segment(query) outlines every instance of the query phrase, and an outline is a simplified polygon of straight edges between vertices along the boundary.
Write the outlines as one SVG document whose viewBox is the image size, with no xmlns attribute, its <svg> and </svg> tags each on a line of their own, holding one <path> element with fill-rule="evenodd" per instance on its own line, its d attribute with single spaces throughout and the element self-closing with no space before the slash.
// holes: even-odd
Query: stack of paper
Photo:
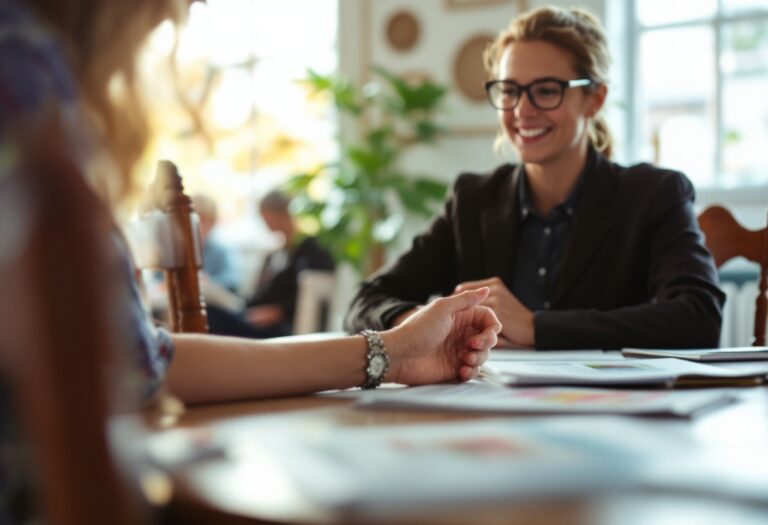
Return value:
<svg viewBox="0 0 768 525">
<path fill-rule="evenodd" d="M 540 413 L 659 415 L 685 417 L 732 402 L 735 398 L 730 392 L 721 390 L 670 391 L 664 390 L 617 390 L 586 388 L 553 387 L 547 388 L 506 388 L 479 382 L 472 382 L 456 385 L 434 385 L 376 392 L 365 396 L 358 402 L 359 406 L 412 409 L 450 410 L 512 413 Z"/>
<path fill-rule="evenodd" d="M 676 358 L 697 361 L 760 361 L 764 360 L 768 361 L 768 347 L 761 346 L 759 347 L 741 347 L 706 349 L 649 349 L 627 348 L 622 350 L 622 354 L 629 357 L 655 357 Z"/>
<path fill-rule="evenodd" d="M 752 370 L 741 370 L 724 368 L 672 358 L 648 359 L 622 359 L 598 357 L 594 359 L 566 360 L 527 360 L 521 361 L 495 359 L 485 367 L 489 376 L 506 385 L 523 386 L 539 385 L 540 386 L 557 385 L 637 387 L 642 386 L 668 387 L 677 386 L 692 386 L 758 384 L 766 375 Z"/>
<path fill-rule="evenodd" d="M 642 421 L 613 418 L 539 418 L 531 420 L 488 419 L 434 424 L 404 424 L 368 427 L 324 424 L 320 421 L 310 421 L 305 414 L 302 420 L 260 418 L 219 427 L 218 438 L 228 444 L 228 469 L 237 470 L 239 484 L 227 486 L 227 497 L 243 507 L 255 500 L 279 497 L 282 490 L 296 493 L 322 508 L 343 508 L 350 512 L 376 511 L 376 515 L 422 506 L 462 505 L 468 502 L 501 502 L 547 496 L 608 493 L 641 483 L 649 452 L 663 458 L 676 453 L 667 440 L 659 438 L 657 428 Z"/>
</svg>

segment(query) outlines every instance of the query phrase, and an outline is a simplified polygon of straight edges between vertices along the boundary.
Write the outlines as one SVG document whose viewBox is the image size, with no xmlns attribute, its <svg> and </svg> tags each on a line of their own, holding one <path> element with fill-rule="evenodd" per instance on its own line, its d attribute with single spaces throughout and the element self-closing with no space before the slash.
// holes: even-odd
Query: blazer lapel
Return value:
<svg viewBox="0 0 768 525">
<path fill-rule="evenodd" d="M 586 174 L 586 178 L 573 218 L 573 222 L 564 253 L 559 274 L 553 290 L 552 301 L 555 305 L 560 303 L 585 269 L 596 251 L 612 227 L 611 215 L 612 198 L 617 183 L 608 160 L 598 154 L 595 160 L 595 167 Z"/>
<path fill-rule="evenodd" d="M 519 216 L 519 209 L 517 192 L 518 182 L 522 164 L 514 168 L 506 184 L 501 190 L 502 195 L 498 205 L 482 211 L 482 229 L 484 252 L 486 262 L 485 267 L 488 273 L 485 277 L 498 276 L 508 284 L 511 278 L 517 244 Z"/>
</svg>

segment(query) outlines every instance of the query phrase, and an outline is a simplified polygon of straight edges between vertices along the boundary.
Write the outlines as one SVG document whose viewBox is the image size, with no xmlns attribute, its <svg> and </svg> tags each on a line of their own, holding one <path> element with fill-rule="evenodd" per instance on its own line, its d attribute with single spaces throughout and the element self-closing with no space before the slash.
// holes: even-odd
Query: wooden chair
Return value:
<svg viewBox="0 0 768 525">
<path fill-rule="evenodd" d="M 137 267 L 145 269 L 155 269 L 164 271 L 168 294 L 169 320 L 171 330 L 175 332 L 195 332 L 204 333 L 208 331 L 206 307 L 199 278 L 203 257 L 198 218 L 191 200 L 184 192 L 182 181 L 177 168 L 172 162 L 165 160 L 159 162 L 155 179 L 148 190 L 141 217 L 129 227 L 127 233 Z"/>
<path fill-rule="evenodd" d="M 85 183 L 81 173 L 64 158 L 46 157 L 45 148 L 35 150 L 33 163 L 0 166 L 0 352 L 0 381 L 10 395 L 10 405 L 17 418 L 12 420 L 31 455 L 44 522 L 66 525 L 89 523 L 131 524 L 145 522 L 119 472 L 107 436 L 107 420 L 114 397 L 107 382 L 107 370 L 115 371 L 109 357 L 116 354 L 109 314 L 111 302 L 107 287 L 109 263 L 103 247 L 108 246 L 112 222 L 110 216 Z"/>
<path fill-rule="evenodd" d="M 753 346 L 765 346 L 766 323 L 768 315 L 768 299 L 765 292 L 768 287 L 768 227 L 755 231 L 749 230 L 740 225 L 729 211 L 721 206 L 711 206 L 703 211 L 698 218 L 699 224 L 705 235 L 705 242 L 713 257 L 718 268 L 730 259 L 740 256 L 759 265 L 760 269 L 760 275 L 758 285 L 759 291 L 756 300 Z"/>
<path fill-rule="evenodd" d="M 297 301 L 293 324 L 293 335 L 304 334 L 328 331 L 333 302 L 336 291 L 336 278 L 334 272 L 317 270 L 303 270 L 298 277 L 298 284 Z"/>
</svg>

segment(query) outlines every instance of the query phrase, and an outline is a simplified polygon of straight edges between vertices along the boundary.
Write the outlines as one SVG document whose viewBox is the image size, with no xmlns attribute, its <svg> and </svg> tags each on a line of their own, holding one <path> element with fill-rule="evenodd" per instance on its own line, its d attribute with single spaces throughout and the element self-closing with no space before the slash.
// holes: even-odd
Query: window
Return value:
<svg viewBox="0 0 768 525">
<path fill-rule="evenodd" d="M 768 3 L 762 0 L 627 0 L 629 39 L 627 57 L 636 57 L 626 76 L 630 88 L 627 149 L 630 159 L 650 161 L 685 172 L 698 188 L 727 188 L 768 185 Z"/>
<path fill-rule="evenodd" d="M 169 23 L 162 24 L 152 35 L 142 60 L 142 78 L 148 85 L 148 112 L 153 130 L 153 140 L 141 169 L 147 179 L 152 177 L 156 159 L 166 158 L 176 161 L 183 173 L 188 193 L 203 192 L 218 200 L 221 222 L 228 225 L 234 241 L 253 237 L 254 200 L 293 174 L 332 160 L 339 156 L 335 140 L 337 126 L 328 102 L 314 98 L 300 81 L 306 77 L 309 67 L 326 75 L 338 69 L 337 36 L 337 0 L 209 0 L 192 4 L 187 22 L 178 31 Z"/>
</svg>

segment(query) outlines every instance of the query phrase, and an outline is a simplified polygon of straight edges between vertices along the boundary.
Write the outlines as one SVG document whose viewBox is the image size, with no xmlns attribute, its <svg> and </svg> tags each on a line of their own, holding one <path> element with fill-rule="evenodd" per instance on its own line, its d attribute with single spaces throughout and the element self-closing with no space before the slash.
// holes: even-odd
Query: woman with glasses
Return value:
<svg viewBox="0 0 768 525">
<path fill-rule="evenodd" d="M 501 132 L 496 142 L 508 142 L 516 152 L 520 163 L 503 165 L 490 174 L 460 174 L 443 212 L 398 261 L 362 285 L 347 316 L 349 330 L 365 326 L 391 327 L 405 320 L 435 295 L 449 295 L 486 286 L 492 290 L 484 303 L 494 309 L 503 324 L 500 346 L 542 349 L 648 347 L 705 347 L 718 346 L 723 302 L 712 258 L 704 246 L 692 207 L 694 190 L 684 174 L 644 164 L 628 167 L 611 162 L 611 137 L 601 112 L 606 100 L 609 59 L 605 35 L 597 19 L 583 10 L 545 7 L 517 16 L 486 50 L 485 63 L 490 81 L 485 84 L 490 103 L 497 109 Z"/>
</svg>

